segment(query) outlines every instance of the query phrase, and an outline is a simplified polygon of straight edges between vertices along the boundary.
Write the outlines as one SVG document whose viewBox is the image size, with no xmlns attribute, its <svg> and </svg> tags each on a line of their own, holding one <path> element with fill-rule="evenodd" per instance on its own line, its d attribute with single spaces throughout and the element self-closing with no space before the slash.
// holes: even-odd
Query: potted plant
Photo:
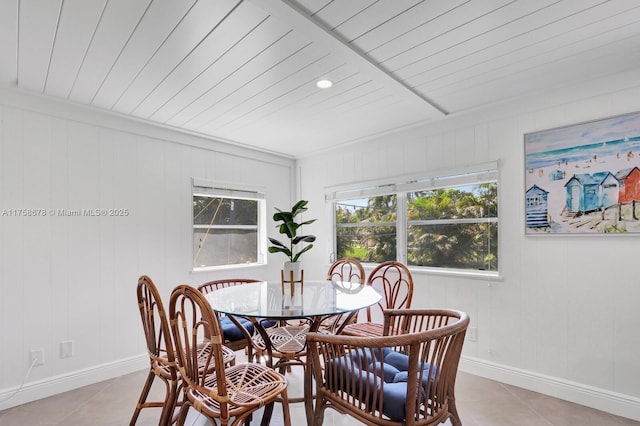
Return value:
<svg viewBox="0 0 640 426">
<path fill-rule="evenodd" d="M 277 212 L 273 216 L 273 220 L 275 221 L 280 233 L 287 237 L 288 241 L 284 243 L 274 238 L 269 238 L 271 245 L 268 249 L 269 253 L 284 253 L 289 260 L 284 263 L 284 267 L 285 277 L 289 277 L 292 269 L 294 272 L 294 280 L 299 282 L 301 266 L 299 260 L 302 254 L 313 248 L 313 244 L 308 244 L 300 247 L 296 247 L 301 243 L 313 243 L 317 238 L 313 235 L 298 235 L 299 228 L 303 225 L 309 225 L 317 220 L 313 219 L 301 222 L 296 222 L 295 217 L 301 213 L 307 211 L 308 200 L 300 200 L 292 207 L 290 211 L 283 211 L 277 208 Z"/>
</svg>

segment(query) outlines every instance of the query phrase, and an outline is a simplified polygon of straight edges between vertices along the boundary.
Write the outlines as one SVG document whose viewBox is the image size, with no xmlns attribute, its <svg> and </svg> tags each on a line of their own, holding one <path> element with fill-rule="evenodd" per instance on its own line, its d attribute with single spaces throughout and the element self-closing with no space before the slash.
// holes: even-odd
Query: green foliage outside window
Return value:
<svg viewBox="0 0 640 426">
<path fill-rule="evenodd" d="M 407 265 L 470 270 L 498 271 L 498 258 L 497 181 L 479 184 L 415 191 L 406 193 L 336 201 L 336 233 L 337 257 L 352 256 L 362 261 L 376 263 L 399 258 L 397 239 L 397 227 L 405 225 L 397 223 L 397 208 L 406 208 L 406 240 L 401 246 L 406 248 Z"/>
<path fill-rule="evenodd" d="M 338 258 L 343 257 L 352 257 L 367 262 L 377 263 L 396 259 L 396 195 L 386 195 L 360 200 L 352 200 L 336 203 L 337 243 Z"/>
</svg>

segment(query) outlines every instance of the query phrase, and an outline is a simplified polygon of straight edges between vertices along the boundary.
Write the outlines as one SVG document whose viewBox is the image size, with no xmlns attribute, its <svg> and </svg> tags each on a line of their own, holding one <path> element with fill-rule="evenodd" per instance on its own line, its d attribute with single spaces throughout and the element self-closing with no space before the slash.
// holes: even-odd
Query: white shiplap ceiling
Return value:
<svg viewBox="0 0 640 426">
<path fill-rule="evenodd" d="M 0 0 L 0 84 L 57 97 L 274 153 L 300 157 L 368 137 L 502 102 L 523 99 L 533 94 L 626 71 L 640 70 L 640 1 L 631 0 L 244 0 Z M 334 81 L 334 87 L 321 91 L 314 84 L 320 77 Z"/>
</svg>

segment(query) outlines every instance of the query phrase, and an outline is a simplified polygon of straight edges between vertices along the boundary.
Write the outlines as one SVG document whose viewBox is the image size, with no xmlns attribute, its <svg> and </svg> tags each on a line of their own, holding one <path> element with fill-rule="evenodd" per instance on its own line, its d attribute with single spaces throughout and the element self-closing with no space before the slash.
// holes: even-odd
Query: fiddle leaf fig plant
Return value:
<svg viewBox="0 0 640 426">
<path fill-rule="evenodd" d="M 280 252 L 285 254 L 291 262 L 297 262 L 301 255 L 312 248 L 314 244 L 309 244 L 301 248 L 295 247 L 301 243 L 313 243 L 317 238 L 313 235 L 298 235 L 298 231 L 301 226 L 313 223 L 317 219 L 313 219 L 301 222 L 296 222 L 295 217 L 299 214 L 307 210 L 308 200 L 299 200 L 291 209 L 291 211 L 283 211 L 277 208 L 277 212 L 273 215 L 273 219 L 279 229 L 279 233 L 285 235 L 289 240 L 285 243 L 273 238 L 268 238 L 271 244 L 268 248 L 269 253 L 276 253 Z"/>
</svg>

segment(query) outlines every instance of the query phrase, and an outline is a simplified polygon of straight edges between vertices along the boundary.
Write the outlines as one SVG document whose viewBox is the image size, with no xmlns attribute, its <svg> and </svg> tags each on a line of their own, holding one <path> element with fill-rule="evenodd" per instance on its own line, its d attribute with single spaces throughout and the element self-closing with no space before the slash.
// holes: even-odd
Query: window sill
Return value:
<svg viewBox="0 0 640 426">
<path fill-rule="evenodd" d="M 439 268 L 416 267 L 408 266 L 413 275 L 430 275 L 452 277 L 465 278 L 483 281 L 486 282 L 499 281 L 503 281 L 504 277 L 499 272 L 477 271 L 460 270 Z M 364 268 L 369 272 L 378 264 L 363 264 Z"/>
<path fill-rule="evenodd" d="M 267 265 L 263 263 L 249 263 L 251 264 L 246 264 L 224 265 L 218 266 L 198 267 L 192 268 L 191 273 L 209 272 L 213 271 L 232 270 L 249 269 L 259 267 L 263 267 Z"/>
<path fill-rule="evenodd" d="M 479 271 L 460 270 L 435 268 L 415 267 L 409 267 L 413 275 L 432 275 L 454 277 L 474 279 L 487 282 L 494 281 L 502 281 L 503 279 L 499 272 Z"/>
</svg>

